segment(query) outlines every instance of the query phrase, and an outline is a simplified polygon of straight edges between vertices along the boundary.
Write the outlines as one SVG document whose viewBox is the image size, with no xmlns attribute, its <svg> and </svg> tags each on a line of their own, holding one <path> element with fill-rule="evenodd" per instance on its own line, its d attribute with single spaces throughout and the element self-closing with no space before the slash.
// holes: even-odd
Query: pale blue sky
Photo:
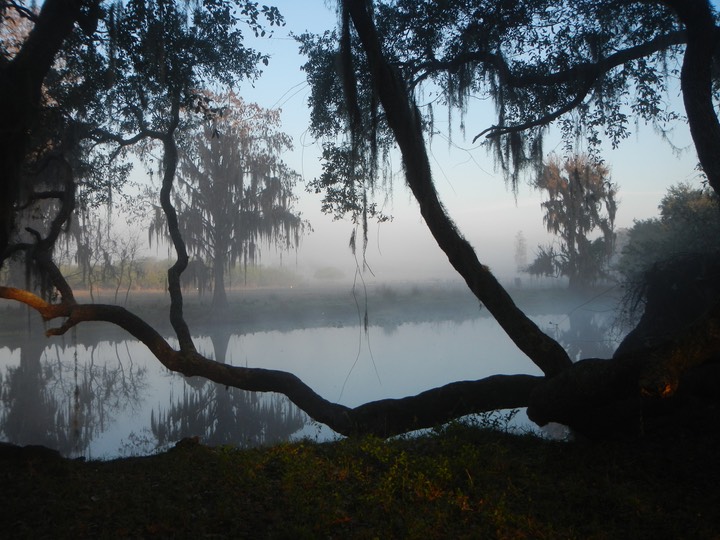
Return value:
<svg viewBox="0 0 720 540">
<path fill-rule="evenodd" d="M 435 161 L 435 178 L 442 200 L 463 233 L 475 247 L 481 260 L 508 280 L 514 273 L 514 237 L 522 229 L 532 251 L 538 243 L 545 243 L 552 239 L 544 231 L 540 208 L 541 194 L 522 184 L 517 199 L 506 188 L 502 177 L 495 169 L 492 160 L 482 148 L 469 149 L 472 136 L 494 122 L 491 111 L 471 108 L 466 117 L 467 141 L 458 133 L 453 134 L 453 141 L 459 148 L 450 148 L 440 137 L 432 141 L 432 156 Z M 285 160 L 308 180 L 319 174 L 318 147 L 307 132 L 309 114 L 307 104 L 309 89 L 300 68 L 304 60 L 299 56 L 297 44 L 288 36 L 289 32 L 299 33 L 306 29 L 317 32 L 335 27 L 336 19 L 331 3 L 324 0 L 276 0 L 276 4 L 286 18 L 287 26 L 275 31 L 274 38 L 257 40 L 256 46 L 273 57 L 263 76 L 251 87 L 245 83 L 238 91 L 244 98 L 267 107 L 282 107 L 283 129 L 295 139 L 295 151 Z M 674 155 L 671 145 L 661 139 L 650 127 L 642 126 L 616 150 L 607 149 L 603 156 L 611 168 L 613 180 L 620 186 L 620 204 L 617 219 L 618 227 L 631 227 L 633 220 L 657 216 L 657 207 L 668 186 L 683 181 L 699 185 L 699 177 L 695 169 L 696 159 L 686 125 L 678 124 L 672 134 L 673 145 L 683 149 L 679 156 Z M 407 276 L 447 278 L 455 275 L 448 262 L 429 236 L 402 178 L 398 176 L 387 211 L 395 216 L 394 222 L 372 227 L 368 260 L 379 281 Z M 304 240 L 296 258 L 299 266 L 306 270 L 325 265 L 335 265 L 351 276 L 355 262 L 346 245 L 353 226 L 348 222 L 335 222 L 320 213 L 320 196 L 303 193 L 303 186 L 297 186 L 301 198 L 300 207 L 316 231 Z M 546 152 L 554 150 L 552 134 L 546 144 Z M 273 259 L 266 252 L 265 262 Z"/>
</svg>

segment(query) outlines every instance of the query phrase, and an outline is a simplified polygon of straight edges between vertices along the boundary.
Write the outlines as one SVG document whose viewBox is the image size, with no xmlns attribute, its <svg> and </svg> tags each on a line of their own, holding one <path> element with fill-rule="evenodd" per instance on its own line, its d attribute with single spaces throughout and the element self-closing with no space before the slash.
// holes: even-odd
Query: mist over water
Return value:
<svg viewBox="0 0 720 540">
<path fill-rule="evenodd" d="M 233 365 L 277 369 L 293 373 L 326 399 L 352 407 L 374 400 L 404 397 L 455 381 L 478 379 L 495 374 L 540 374 L 540 370 L 519 351 L 485 309 L 461 288 L 422 284 L 411 286 L 380 286 L 365 297 L 343 287 L 323 298 L 317 291 L 254 291 L 240 307 L 249 315 L 260 310 L 256 322 L 249 319 L 243 324 L 191 324 L 198 352 Z M 0 437 L 15 444 L 44 444 L 67 455 L 106 459 L 124 455 L 145 454 L 170 446 L 182 437 L 199 435 L 205 443 L 255 446 L 301 436 L 333 438 L 333 431 L 315 426 L 283 396 L 242 392 L 196 378 L 188 379 L 167 371 L 140 342 L 120 336 L 110 341 L 102 327 L 80 327 L 76 334 L 47 340 L 37 324 L 27 336 L 17 336 L 12 346 L 0 348 Z M 610 356 L 620 336 L 610 334 L 615 297 L 604 293 L 590 299 L 570 296 L 563 289 L 528 289 L 517 293 L 522 306 L 542 329 L 561 343 L 574 359 Z M 360 322 L 365 300 L 370 324 L 366 333 Z"/>
</svg>

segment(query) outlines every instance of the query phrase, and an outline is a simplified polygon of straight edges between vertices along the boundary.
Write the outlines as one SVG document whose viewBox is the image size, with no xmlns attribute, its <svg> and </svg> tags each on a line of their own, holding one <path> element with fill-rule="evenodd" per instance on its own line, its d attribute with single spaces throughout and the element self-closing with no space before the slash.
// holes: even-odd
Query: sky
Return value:
<svg viewBox="0 0 720 540">
<path fill-rule="evenodd" d="M 332 2 L 321 0 L 277 0 L 272 4 L 277 6 L 286 19 L 286 27 L 275 29 L 273 37 L 249 41 L 254 46 L 272 57 L 261 78 L 252 84 L 244 83 L 235 91 L 246 100 L 266 107 L 282 109 L 283 130 L 294 138 L 295 150 L 282 157 L 304 179 L 297 185 L 298 207 L 315 231 L 303 239 L 298 252 L 283 255 L 283 264 L 290 264 L 308 276 L 321 267 L 334 266 L 352 279 L 357 263 L 347 245 L 354 226 L 348 221 L 334 221 L 320 212 L 321 196 L 305 192 L 304 183 L 320 174 L 319 145 L 309 134 L 309 87 L 300 68 L 304 61 L 289 33 L 318 32 L 334 28 L 337 23 Z M 488 265 L 501 280 L 510 280 L 516 275 L 514 257 L 515 237 L 521 230 L 527 241 L 530 261 L 538 244 L 546 244 L 553 239 L 544 229 L 541 208 L 542 194 L 523 183 L 515 197 L 485 149 L 471 146 L 472 136 L 495 122 L 490 108 L 471 107 L 466 115 L 467 136 L 453 132 L 453 147 L 440 137 L 430 142 L 431 158 L 434 162 L 434 177 L 442 201 L 462 233 L 475 248 L 482 263 Z M 619 228 L 632 226 L 633 220 L 656 217 L 658 204 L 669 186 L 683 181 L 700 186 L 700 178 L 695 168 L 697 160 L 686 125 L 677 125 L 671 135 L 673 145 L 681 150 L 679 155 L 649 127 L 641 126 L 616 150 L 604 149 L 603 156 L 619 189 L 620 203 L 616 223 Z M 383 210 L 395 217 L 391 223 L 371 224 L 370 239 L 366 257 L 372 274 L 365 273 L 366 279 L 378 281 L 412 279 L 457 279 L 457 275 L 428 232 L 401 175 L 397 175 L 391 195 Z M 261 263 L 276 264 L 279 259 L 272 249 L 265 247 Z M 546 142 L 546 152 L 562 151 L 551 133 Z M 401 170 L 399 160 L 394 167 Z"/>
</svg>

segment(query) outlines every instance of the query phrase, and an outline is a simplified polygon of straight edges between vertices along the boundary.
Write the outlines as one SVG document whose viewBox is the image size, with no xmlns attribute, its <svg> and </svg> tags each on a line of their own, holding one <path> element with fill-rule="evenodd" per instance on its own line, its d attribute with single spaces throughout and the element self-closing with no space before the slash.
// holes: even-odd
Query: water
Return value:
<svg viewBox="0 0 720 540">
<path fill-rule="evenodd" d="M 2 439 L 18 444 L 42 444 L 59 450 L 65 455 L 104 459 L 127 455 L 145 454 L 168 447 L 184 436 L 200 435 L 205 443 L 251 446 L 302 436 L 329 438 L 334 432 L 311 423 L 283 396 L 251 394 L 198 379 L 188 379 L 167 371 L 137 340 L 93 341 L 92 334 L 81 327 L 73 337 L 46 339 L 35 329 L 21 347 L 0 347 L 0 431 Z M 455 381 L 478 379 L 494 374 L 541 373 L 515 346 L 487 313 L 464 321 L 419 322 L 370 327 L 367 333 L 359 326 L 330 326 L 282 331 L 268 331 L 239 335 L 218 327 L 197 336 L 195 342 L 199 352 L 235 365 L 292 371 L 324 398 L 352 407 L 378 399 L 408 396 Z M 532 317 L 540 327 L 561 341 L 573 356 L 610 356 L 614 344 L 606 341 L 607 314 L 581 309 L 572 315 L 539 315 Z"/>
</svg>

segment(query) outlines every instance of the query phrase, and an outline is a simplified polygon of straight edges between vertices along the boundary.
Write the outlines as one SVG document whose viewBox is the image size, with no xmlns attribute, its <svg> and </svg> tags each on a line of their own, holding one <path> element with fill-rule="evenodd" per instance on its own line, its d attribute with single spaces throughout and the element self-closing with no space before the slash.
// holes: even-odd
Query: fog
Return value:
<svg viewBox="0 0 720 540">
<path fill-rule="evenodd" d="M 310 283 L 292 288 L 231 291 L 231 310 L 220 322 L 201 322 L 209 299 L 188 295 L 185 301 L 193 339 L 200 353 L 228 364 L 284 370 L 295 374 L 326 399 L 350 406 L 385 398 L 412 395 L 450 382 L 477 379 L 500 373 L 541 374 L 537 367 L 519 351 L 484 308 L 460 285 L 434 281 L 360 287 L 342 284 L 320 289 Z M 188 379 L 165 370 L 145 347 L 115 327 L 102 323 L 85 324 L 66 336 L 46 339 L 37 316 L 26 317 L 23 308 L 5 308 L 0 313 L 4 328 L 14 329 L 0 350 L 0 438 L 18 444 L 41 444 L 60 450 L 64 455 L 100 458 L 145 454 L 166 448 L 184 436 L 200 436 L 206 443 L 254 446 L 302 436 L 324 441 L 338 437 L 332 431 L 312 423 L 282 396 L 244 392 L 194 378 Z M 570 294 L 564 286 L 547 288 L 547 284 L 530 283 L 511 291 L 516 301 L 540 327 L 564 346 L 573 359 L 609 356 L 622 335 L 613 324 L 618 290 L 611 288 Z M 163 311 L 156 308 L 168 302 L 165 294 L 131 294 L 128 308 L 146 317 L 176 346 Z M 533 429 L 522 412 L 514 420 L 514 429 Z M 366 309 L 369 326 L 361 323 Z"/>
<path fill-rule="evenodd" d="M 482 263 L 490 267 L 503 282 L 515 277 L 514 238 L 522 230 L 527 242 L 530 261 L 538 245 L 551 244 L 555 239 L 545 231 L 541 209 L 542 194 L 528 186 L 529 177 L 522 179 L 515 194 L 484 147 L 471 141 L 475 135 L 495 122 L 495 110 L 488 101 L 474 100 L 469 103 L 464 118 L 465 129 L 460 129 L 459 113 L 452 114 L 454 121 L 449 124 L 447 111 L 438 104 L 434 105 L 436 135 L 428 142 L 436 186 L 441 200 L 461 232 L 475 248 Z M 275 3 L 288 20 L 287 26 L 277 30 L 272 38 L 258 39 L 250 42 L 272 55 L 259 80 L 244 86 L 238 91 L 246 101 L 255 101 L 264 107 L 281 108 L 283 128 L 294 140 L 294 149 L 283 158 L 303 178 L 297 187 L 298 207 L 315 231 L 306 237 L 296 255 L 283 255 L 283 262 L 296 263 L 303 273 L 312 273 L 313 269 L 329 266 L 340 268 L 345 274 L 354 275 L 355 261 L 347 246 L 354 226 L 346 221 L 336 222 L 319 212 L 322 195 L 304 192 L 304 183 L 319 175 L 321 146 L 309 133 L 309 87 L 300 68 L 304 61 L 290 33 L 299 29 L 320 32 L 334 27 L 338 22 L 333 7 L 322 0 L 300 3 L 287 0 Z M 616 150 L 608 143 L 601 146 L 601 154 L 619 188 L 619 206 L 615 228 L 631 227 L 635 219 L 646 219 L 658 215 L 657 207 L 669 186 L 683 181 L 699 186 L 702 180 L 696 169 L 697 160 L 686 123 L 679 122 L 664 134 L 658 134 L 651 126 L 637 124 L 628 138 Z M 457 279 L 446 258 L 433 241 L 405 184 L 399 160 L 396 155 L 392 161 L 392 181 L 388 189 L 378 188 L 374 198 L 383 211 L 394 218 L 391 223 L 370 224 L 367 262 L 378 280 Z M 545 140 L 545 154 L 565 154 L 557 132 L 551 126 Z M 266 247 L 264 261 L 269 264 L 279 263 L 279 257 Z M 679 86 L 670 92 L 677 97 L 672 105 L 682 110 Z M 582 141 L 577 141 L 577 153 L 585 151 Z"/>
<path fill-rule="evenodd" d="M 372 400 L 411 395 L 452 381 L 478 379 L 497 373 L 539 373 L 539 369 L 520 352 L 467 289 L 433 239 L 404 183 L 398 156 L 391 156 L 391 183 L 376 188 L 375 199 L 392 221 L 368 224 L 368 247 L 350 251 L 350 235 L 364 235 L 350 220 L 334 220 L 320 212 L 322 194 L 306 193 L 305 184 L 320 174 L 320 142 L 309 137 L 308 91 L 292 31 L 332 29 L 337 19 L 321 0 L 310 2 L 275 1 L 289 25 L 256 45 L 273 56 L 261 79 L 234 90 L 245 100 L 269 108 L 282 107 L 282 128 L 294 140 L 294 149 L 282 159 L 299 174 L 296 208 L 314 229 L 303 236 L 299 248 L 288 251 L 262 244 L 259 263 L 267 268 L 285 268 L 299 277 L 296 282 L 266 285 L 265 289 L 236 287 L 230 291 L 230 309 L 222 324 L 209 320 L 209 298 L 187 289 L 188 321 L 198 348 L 210 357 L 233 364 L 284 370 L 296 374 L 326 399 L 353 406 Z M 314 428 L 284 397 L 257 396 L 169 374 L 142 346 L 118 329 L 99 324 L 85 325 L 64 338 L 44 339 L 37 315 L 3 305 L 0 317 L 6 327 L 13 328 L 0 351 L 1 392 L 0 431 L 3 439 L 20 444 L 46 444 L 72 456 L 105 457 L 154 451 L 183 436 L 200 435 L 219 444 L 258 445 L 313 432 Z M 625 330 L 613 323 L 622 287 L 611 280 L 590 291 L 569 293 L 564 279 L 533 279 L 518 271 L 514 257 L 516 234 L 523 232 L 531 262 L 537 246 L 557 241 L 544 230 L 541 193 L 529 187 L 527 177 L 513 190 L 482 147 L 471 143 L 473 136 L 495 121 L 487 103 L 471 103 L 464 119 L 467 133 L 454 124 L 436 123 L 439 133 L 430 144 L 436 188 L 451 218 L 493 273 L 540 328 L 560 342 L 574 359 L 610 356 Z M 635 220 L 656 216 L 658 204 L 669 186 L 685 180 L 700 185 L 687 127 L 679 124 L 669 135 L 678 152 L 650 128 L 638 125 L 635 134 L 617 149 L 603 147 L 603 156 L 620 191 L 616 228 L 630 227 Z M 127 307 L 150 319 L 168 338 L 167 294 L 134 290 Z M 136 234 L 142 241 L 142 255 L 165 258 L 168 246 L 146 245 L 146 223 L 124 226 L 116 213 L 116 235 Z M 556 133 L 548 131 L 545 154 L 563 153 Z M 142 186 L 150 181 L 138 165 L 132 180 Z M 98 290 L 96 300 L 108 301 L 113 293 Z M 435 117 L 446 118 L 440 106 Z M 362 322 L 367 312 L 368 330 Z"/>
</svg>

